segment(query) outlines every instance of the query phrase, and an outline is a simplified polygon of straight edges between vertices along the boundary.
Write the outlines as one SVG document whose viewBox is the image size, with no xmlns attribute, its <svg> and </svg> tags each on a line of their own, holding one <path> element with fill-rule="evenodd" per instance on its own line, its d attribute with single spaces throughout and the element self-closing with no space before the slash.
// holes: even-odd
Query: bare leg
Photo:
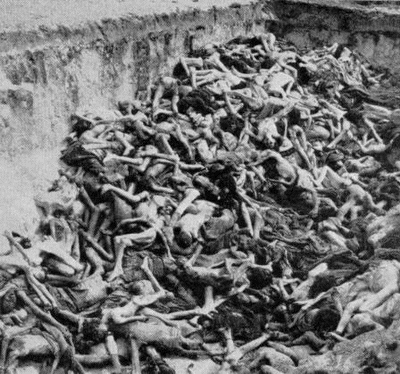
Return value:
<svg viewBox="0 0 400 374">
<path fill-rule="evenodd" d="M 297 72 L 296 68 L 293 67 L 285 63 L 283 63 L 281 62 L 280 64 L 282 68 L 288 70 L 294 77 L 295 78 L 297 79 Z"/>
<path fill-rule="evenodd" d="M 171 251 L 167 238 L 162 230 L 159 229 L 153 226 L 154 229 L 156 230 L 160 237 L 166 249 L 167 255 L 167 257 L 171 260 L 175 261 L 174 257 L 172 255 Z"/>
<path fill-rule="evenodd" d="M 228 356 L 234 352 L 236 348 L 233 340 L 231 328 L 227 328 L 223 330 L 223 334 L 226 342 L 226 350 L 227 356 Z"/>
<path fill-rule="evenodd" d="M 8 240 L 11 246 L 14 246 L 22 256 L 26 262 L 30 265 L 32 265 L 29 258 L 25 252 L 24 248 L 21 246 L 9 232 L 5 231 L 4 234 L 4 235 Z"/>
<path fill-rule="evenodd" d="M 149 182 L 149 186 L 152 191 L 157 193 L 161 193 L 174 194 L 175 192 L 176 191 L 170 188 L 161 186 L 157 184 L 153 181 L 150 180 Z M 166 160 L 161 160 L 164 161 Z"/>
<path fill-rule="evenodd" d="M 378 143 L 383 144 L 383 140 L 382 139 L 376 131 L 375 128 L 374 124 L 367 116 L 363 118 L 364 122 L 366 125 L 370 130 L 377 141 Z"/>
<path fill-rule="evenodd" d="M 71 256 L 77 261 L 79 262 L 81 254 L 79 242 L 79 238 L 78 235 L 74 234 L 75 237 L 73 243 L 71 252 Z"/>
<path fill-rule="evenodd" d="M 91 247 L 87 247 L 85 253 L 87 258 L 90 263 L 94 269 L 94 273 L 98 273 L 102 275 L 105 273 L 104 264 L 103 260 L 100 257 L 95 250 L 94 251 Z"/>
<path fill-rule="evenodd" d="M 75 357 L 77 361 L 78 362 L 83 365 L 91 365 L 89 366 L 96 365 L 104 365 L 104 366 L 110 363 L 111 359 L 111 357 L 107 354 L 100 355 L 98 354 L 89 354 L 85 355 L 81 354 L 76 354 Z"/>
<path fill-rule="evenodd" d="M 116 256 L 114 268 L 112 272 L 107 278 L 109 282 L 115 279 L 124 274 L 122 264 L 125 249 L 127 245 L 124 240 L 121 240 L 117 237 L 114 238 L 115 254 L 115 258 Z"/>
<path fill-rule="evenodd" d="M 0 366 L 1 374 L 4 374 L 4 370 L 6 362 L 7 353 L 8 347 L 11 339 L 12 338 L 7 335 L 6 335 L 2 337 L 1 347 Z"/>
<path fill-rule="evenodd" d="M 262 336 L 254 340 L 249 342 L 238 348 L 237 348 L 226 357 L 226 361 L 233 363 L 237 363 L 242 357 L 253 350 L 257 348 L 262 344 L 269 339 L 269 335 L 267 334 L 263 334 Z"/>
<path fill-rule="evenodd" d="M 203 249 L 203 246 L 199 243 L 197 246 L 197 247 L 191 258 L 185 263 L 185 267 L 193 267 L 194 264 L 201 253 Z"/>
<path fill-rule="evenodd" d="M 258 338 L 251 341 L 241 346 L 239 349 L 242 355 L 242 357 L 253 350 L 257 348 L 269 339 L 269 335 L 264 333 L 263 335 Z"/>
<path fill-rule="evenodd" d="M 312 168 L 312 166 L 308 156 L 305 150 L 301 144 L 300 143 L 297 137 L 297 136 L 296 132 L 295 134 L 292 134 L 291 139 L 294 147 L 299 154 L 302 159 L 305 163 L 307 167 L 307 170 L 311 170 Z"/>
<path fill-rule="evenodd" d="M 77 261 L 71 256 L 63 250 L 58 247 L 57 243 L 53 243 L 55 244 L 49 248 L 43 246 L 42 248 L 42 252 L 50 254 L 56 257 L 67 265 L 69 266 L 77 272 L 79 272 L 83 270 L 84 266 Z"/>
<path fill-rule="evenodd" d="M 180 57 L 180 60 L 179 60 L 186 73 L 187 76 L 190 76 L 190 73 L 188 65 L 186 62 L 186 58 L 184 57 Z"/>
<path fill-rule="evenodd" d="M 55 355 L 52 366 L 50 370 L 50 374 L 54 374 L 57 368 L 61 358 L 61 355 L 59 350 L 58 349 L 56 353 L 53 354 Z"/>
<path fill-rule="evenodd" d="M 209 57 L 206 62 L 210 63 L 213 66 L 219 69 L 224 72 L 229 73 L 230 73 L 230 71 L 220 60 L 217 54 L 214 53 L 214 54 Z"/>
<path fill-rule="evenodd" d="M 259 239 L 260 237 L 260 233 L 261 229 L 265 226 L 265 222 L 261 215 L 258 211 L 255 211 L 255 215 L 253 229 L 253 238 L 255 239 Z"/>
<path fill-rule="evenodd" d="M 292 82 L 289 82 L 287 86 L 285 91 L 286 95 L 289 95 L 293 86 L 294 82 L 295 81 L 290 81 Z"/>
<path fill-rule="evenodd" d="M 249 230 L 250 235 L 254 237 L 254 235 L 253 226 L 251 221 L 250 214 L 247 207 L 245 202 L 242 202 L 241 205 L 241 209 L 244 221 L 245 221 L 247 229 Z"/>
<path fill-rule="evenodd" d="M 343 314 L 336 329 L 336 333 L 341 334 L 343 333 L 347 326 L 350 321 L 351 318 L 356 311 L 358 311 L 359 307 L 362 306 L 365 301 L 365 298 L 361 298 L 353 301 L 348 304 L 345 308 L 343 312 Z"/>
<path fill-rule="evenodd" d="M 191 205 L 194 200 L 200 196 L 200 192 L 196 189 L 192 188 L 188 188 L 185 192 L 185 196 L 183 200 L 182 199 L 175 211 L 171 219 L 171 226 L 174 226 L 186 209 Z"/>
<path fill-rule="evenodd" d="M 262 374 L 284 374 L 284 373 L 280 371 L 269 365 L 262 365 L 260 369 Z"/>
<path fill-rule="evenodd" d="M 227 93 L 228 92 L 224 92 L 224 98 L 228 111 L 234 116 L 240 119 L 242 119 L 242 117 L 241 115 L 237 113 L 237 111 L 231 102 L 229 97 Z"/>
<path fill-rule="evenodd" d="M 96 234 L 94 235 L 94 239 L 98 242 L 100 239 L 100 237 L 108 237 L 103 233 L 110 227 L 112 223 L 114 218 L 112 213 L 108 210 L 105 210 L 105 216 L 106 216 L 101 224 L 98 229 Z M 113 252 L 109 249 L 110 247 L 109 246 L 105 246 L 105 248 L 107 251 L 108 252 Z"/>
<path fill-rule="evenodd" d="M 106 338 L 106 347 L 109 354 L 110 354 L 113 366 L 113 374 L 120 374 L 122 371 L 121 365 L 118 354 L 118 348 L 113 335 L 109 334 Z"/>
<path fill-rule="evenodd" d="M 56 307 L 57 305 L 56 301 L 55 300 L 44 285 L 39 282 L 28 270 L 26 273 L 26 280 L 35 291 L 38 296 L 43 303 L 44 305 L 49 306 Z"/>
<path fill-rule="evenodd" d="M 201 310 L 202 310 L 203 313 L 207 314 L 214 310 L 215 309 L 214 298 L 214 290 L 212 286 L 206 286 L 204 291 L 204 304 Z"/>
<path fill-rule="evenodd" d="M 140 320 L 142 321 L 146 321 L 148 317 L 154 317 L 158 319 L 166 325 L 174 327 L 179 328 L 179 324 L 171 321 L 168 314 L 163 314 L 155 311 L 149 308 L 144 308 L 140 310 L 141 315 L 135 317 L 140 317 L 139 321 Z M 193 315 L 191 314 L 186 314 L 189 315 Z"/>
<path fill-rule="evenodd" d="M 114 257 L 113 255 L 105 251 L 105 249 L 100 246 L 93 238 L 92 236 L 91 236 L 83 230 L 78 231 L 81 235 L 91 246 L 100 256 L 108 261 L 113 261 Z"/>
<path fill-rule="evenodd" d="M 177 138 L 182 144 L 186 150 L 190 159 L 190 160 L 194 160 L 194 158 L 192 150 L 190 146 L 187 138 L 183 135 L 179 124 L 176 124 L 176 130 L 175 128 Z"/>
<path fill-rule="evenodd" d="M 190 70 L 190 75 L 189 73 L 191 85 L 193 89 L 197 89 L 197 70 L 195 68 L 191 67 Z"/>
<path fill-rule="evenodd" d="M 344 218 L 351 209 L 355 206 L 356 206 L 356 201 L 353 199 L 355 198 L 351 198 L 343 204 L 339 209 L 338 211 L 337 218 L 341 221 L 343 221 Z"/>
<path fill-rule="evenodd" d="M 261 106 L 262 108 L 262 101 L 259 99 L 253 98 L 249 96 L 235 90 L 227 92 L 228 95 L 233 96 L 239 97 L 250 109 L 258 110 Z"/>
<path fill-rule="evenodd" d="M 123 156 L 129 155 L 130 153 L 134 148 L 127 140 L 122 132 L 118 131 L 115 131 L 114 134 L 115 134 L 115 138 L 123 145 L 125 149 L 124 148 Z"/>
<path fill-rule="evenodd" d="M 159 145 L 163 151 L 164 152 L 168 155 L 175 155 L 175 153 L 171 146 L 169 142 L 169 135 L 165 134 L 158 133 L 156 136 L 156 139 Z"/>
<path fill-rule="evenodd" d="M 392 284 L 394 285 L 389 284 L 377 293 L 364 300 L 363 304 L 359 307 L 359 311 L 362 312 L 367 312 L 371 311 L 379 306 L 384 302 L 391 296 L 399 291 L 397 284 Z"/>
<path fill-rule="evenodd" d="M 163 84 L 161 82 L 157 87 L 155 92 L 152 104 L 152 107 L 153 113 L 157 111 L 158 108 L 165 89 Z"/>
<path fill-rule="evenodd" d="M 149 194 L 146 190 L 136 195 L 132 195 L 130 194 L 126 191 L 120 188 L 113 186 L 109 184 L 106 184 L 102 186 L 102 193 L 104 193 L 108 191 L 112 191 L 116 193 L 119 197 L 123 198 L 129 202 L 135 204 L 143 200 L 148 198 Z"/>
<path fill-rule="evenodd" d="M 131 374 L 141 374 L 141 368 L 139 358 L 139 349 L 138 344 L 134 338 L 132 336 L 130 340 L 131 342 L 131 351 L 132 369 Z"/>
<path fill-rule="evenodd" d="M 347 121 L 343 124 L 343 128 L 337 137 L 330 143 L 326 146 L 328 149 L 332 149 L 336 147 L 344 138 L 348 133 L 350 129 L 350 125 Z"/>
<path fill-rule="evenodd" d="M 96 208 L 95 204 L 94 204 L 86 190 L 83 186 L 81 187 L 80 188 L 80 193 L 79 197 L 88 208 L 89 210 L 93 212 Z"/>
<path fill-rule="evenodd" d="M 14 349 L 9 353 L 7 363 L 7 368 L 6 373 L 9 374 L 14 374 L 16 373 L 16 369 L 19 365 L 19 355 L 20 355 L 19 351 L 18 351 Z"/>
<path fill-rule="evenodd" d="M 166 292 L 164 288 L 162 287 L 154 276 L 149 267 L 149 258 L 146 256 L 143 261 L 141 268 L 146 275 L 150 281 L 156 293 L 157 292 Z"/>
<path fill-rule="evenodd" d="M 115 161 L 123 163 L 134 166 L 140 166 L 143 164 L 144 160 L 141 158 L 133 158 L 124 156 L 120 156 L 112 154 L 107 154 L 107 155 L 103 161 L 106 165 L 109 162 L 113 162 Z"/>
<path fill-rule="evenodd" d="M 66 338 L 70 342 L 72 338 L 68 329 L 63 325 L 53 318 L 50 314 L 46 313 L 33 302 L 26 293 L 22 290 L 17 290 L 16 292 L 18 297 L 24 304 L 28 306 L 35 315 L 40 319 L 58 328 Z"/>
</svg>

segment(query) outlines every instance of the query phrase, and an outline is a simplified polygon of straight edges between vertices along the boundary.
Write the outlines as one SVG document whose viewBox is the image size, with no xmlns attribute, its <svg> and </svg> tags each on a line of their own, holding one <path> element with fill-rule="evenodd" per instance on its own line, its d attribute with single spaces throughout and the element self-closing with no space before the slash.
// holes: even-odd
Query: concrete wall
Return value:
<svg viewBox="0 0 400 374">
<path fill-rule="evenodd" d="M 2 38 L 0 60 L 0 89 L 2 93 L 2 113 L 3 121 L 0 125 L 0 152 L 5 152 L 12 156 L 20 152 L 29 152 L 33 149 L 52 149 L 58 145 L 67 132 L 69 115 L 79 107 L 104 106 L 113 106 L 118 98 L 132 99 L 140 91 L 145 91 L 149 83 L 160 74 L 168 74 L 179 56 L 188 53 L 190 49 L 213 41 L 225 41 L 234 36 L 240 34 L 263 31 L 264 19 L 270 17 L 261 4 L 250 4 L 243 1 L 235 5 L 223 7 L 210 7 L 206 10 L 196 10 L 138 17 L 132 14 L 127 16 L 88 23 L 79 27 L 59 27 L 51 33 L 38 30 L 34 32 L 10 32 Z"/>
<path fill-rule="evenodd" d="M 280 21 L 279 34 L 300 47 L 311 47 L 329 45 L 335 42 L 346 44 L 351 48 L 357 50 L 375 66 L 384 70 L 388 70 L 396 76 L 400 76 L 400 8 L 392 7 L 368 7 L 354 4 L 349 1 L 307 0 L 283 0 L 274 2 L 274 11 Z"/>
</svg>

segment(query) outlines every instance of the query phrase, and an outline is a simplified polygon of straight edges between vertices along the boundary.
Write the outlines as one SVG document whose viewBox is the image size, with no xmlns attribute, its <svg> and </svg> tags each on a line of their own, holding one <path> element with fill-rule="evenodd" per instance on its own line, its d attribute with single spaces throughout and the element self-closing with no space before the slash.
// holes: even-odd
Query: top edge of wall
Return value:
<svg viewBox="0 0 400 374">
<path fill-rule="evenodd" d="M 286 28 L 294 27 L 308 29 L 322 29 L 326 28 L 332 31 L 347 32 L 351 34 L 364 33 L 369 33 L 377 35 L 385 34 L 397 38 L 400 34 L 400 1 L 380 0 L 273 0 L 273 7 L 276 17 L 280 19 Z M 335 18 L 337 22 L 328 22 L 328 18 Z"/>
<path fill-rule="evenodd" d="M 258 6 L 269 3 L 269 0 L 258 1 L 250 0 L 112 0 L 38 0 L 30 2 L 25 0 L 4 1 L 0 6 L 0 53 L 46 46 L 56 46 L 61 44 L 78 42 L 85 43 L 93 42 L 97 39 L 112 39 L 112 29 L 131 28 L 133 32 L 140 32 L 151 28 L 166 27 L 170 24 L 175 26 L 181 22 L 192 21 L 197 16 L 212 15 L 218 12 L 229 10 L 238 11 L 248 8 L 253 9 Z"/>
<path fill-rule="evenodd" d="M 364 13 L 378 13 L 376 12 L 392 15 L 400 15 L 400 0 L 271 0 L 275 3 L 282 3 L 306 5 L 310 5 L 318 7 L 333 8 L 344 9 L 356 11 L 360 11 Z"/>
</svg>

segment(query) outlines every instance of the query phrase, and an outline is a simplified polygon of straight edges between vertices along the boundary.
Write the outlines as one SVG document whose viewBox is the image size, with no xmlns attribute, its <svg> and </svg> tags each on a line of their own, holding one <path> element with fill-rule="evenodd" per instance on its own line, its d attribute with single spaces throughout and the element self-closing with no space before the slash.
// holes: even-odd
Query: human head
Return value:
<svg viewBox="0 0 400 374">
<path fill-rule="evenodd" d="M 163 362 L 158 365 L 158 372 L 161 374 L 176 374 L 176 371 L 172 368 L 167 364 L 167 363 Z"/>
<path fill-rule="evenodd" d="M 313 330 L 321 333 L 333 331 L 335 330 L 340 320 L 340 313 L 336 309 L 329 307 L 322 307 L 317 311 L 312 319 L 312 326 Z"/>
<path fill-rule="evenodd" d="M 211 317 L 204 315 L 200 315 L 197 322 L 203 329 L 209 329 L 213 327 L 213 320 Z"/>
<path fill-rule="evenodd" d="M 131 102 L 127 100 L 122 100 L 124 101 L 118 101 L 117 106 L 118 106 L 118 110 L 124 115 L 126 115 L 131 114 L 132 110 L 132 104 Z"/>
<path fill-rule="evenodd" d="M 251 284 L 251 287 L 256 289 L 260 289 L 265 287 L 271 284 L 272 280 L 272 275 L 270 270 L 256 267 L 257 268 L 250 268 L 247 272 L 247 276 Z"/>
<path fill-rule="evenodd" d="M 146 280 L 143 280 L 145 279 L 133 282 L 130 286 L 130 292 L 134 295 L 146 295 L 154 293 L 154 290 L 150 281 Z"/>
<path fill-rule="evenodd" d="M 94 126 L 94 125 L 91 121 L 87 121 L 80 118 L 72 117 L 72 121 L 74 121 L 72 128 L 77 134 L 77 136 L 79 136 L 83 133 L 88 130 L 91 130 Z"/>
<path fill-rule="evenodd" d="M 1 314 L 7 314 L 11 312 L 16 309 L 17 303 L 17 299 L 15 291 L 15 289 L 11 289 L 1 298 L 0 303 L 0 310 Z"/>
<path fill-rule="evenodd" d="M 400 125 L 400 109 L 396 109 L 390 114 L 390 118 L 391 122 L 397 126 Z"/>
<path fill-rule="evenodd" d="M 319 294 L 328 290 L 336 285 L 336 283 L 335 279 L 333 275 L 325 274 L 318 274 L 310 288 L 309 292 L 308 297 L 313 298 L 314 298 L 319 295 Z"/>
<path fill-rule="evenodd" d="M 210 55 L 217 51 L 217 46 L 213 43 L 210 43 L 206 44 L 203 48 L 204 52 L 208 55 Z"/>
<path fill-rule="evenodd" d="M 182 248 L 184 249 L 189 247 L 192 245 L 193 241 L 191 234 L 182 230 L 175 236 L 177 244 Z"/>
<path fill-rule="evenodd" d="M 89 319 L 85 318 L 82 325 L 82 329 L 81 332 L 85 340 L 89 340 L 93 342 L 94 344 L 92 345 L 98 344 L 104 341 L 108 333 L 108 329 L 107 328 L 104 324 L 102 326 L 101 320 L 97 318 Z"/>
<path fill-rule="evenodd" d="M 344 157 L 343 153 L 339 151 L 336 150 L 329 153 L 326 158 L 326 164 L 332 168 L 334 170 L 338 170 L 343 167 Z"/>
</svg>

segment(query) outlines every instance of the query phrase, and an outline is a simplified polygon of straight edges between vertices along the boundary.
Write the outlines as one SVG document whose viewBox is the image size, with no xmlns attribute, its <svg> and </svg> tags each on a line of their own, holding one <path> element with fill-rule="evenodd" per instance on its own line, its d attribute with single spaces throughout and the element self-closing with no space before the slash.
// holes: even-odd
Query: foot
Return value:
<svg viewBox="0 0 400 374">
<path fill-rule="evenodd" d="M 130 156 L 133 152 L 135 148 L 132 146 L 127 146 L 124 151 L 123 154 L 123 156 Z"/>
</svg>

